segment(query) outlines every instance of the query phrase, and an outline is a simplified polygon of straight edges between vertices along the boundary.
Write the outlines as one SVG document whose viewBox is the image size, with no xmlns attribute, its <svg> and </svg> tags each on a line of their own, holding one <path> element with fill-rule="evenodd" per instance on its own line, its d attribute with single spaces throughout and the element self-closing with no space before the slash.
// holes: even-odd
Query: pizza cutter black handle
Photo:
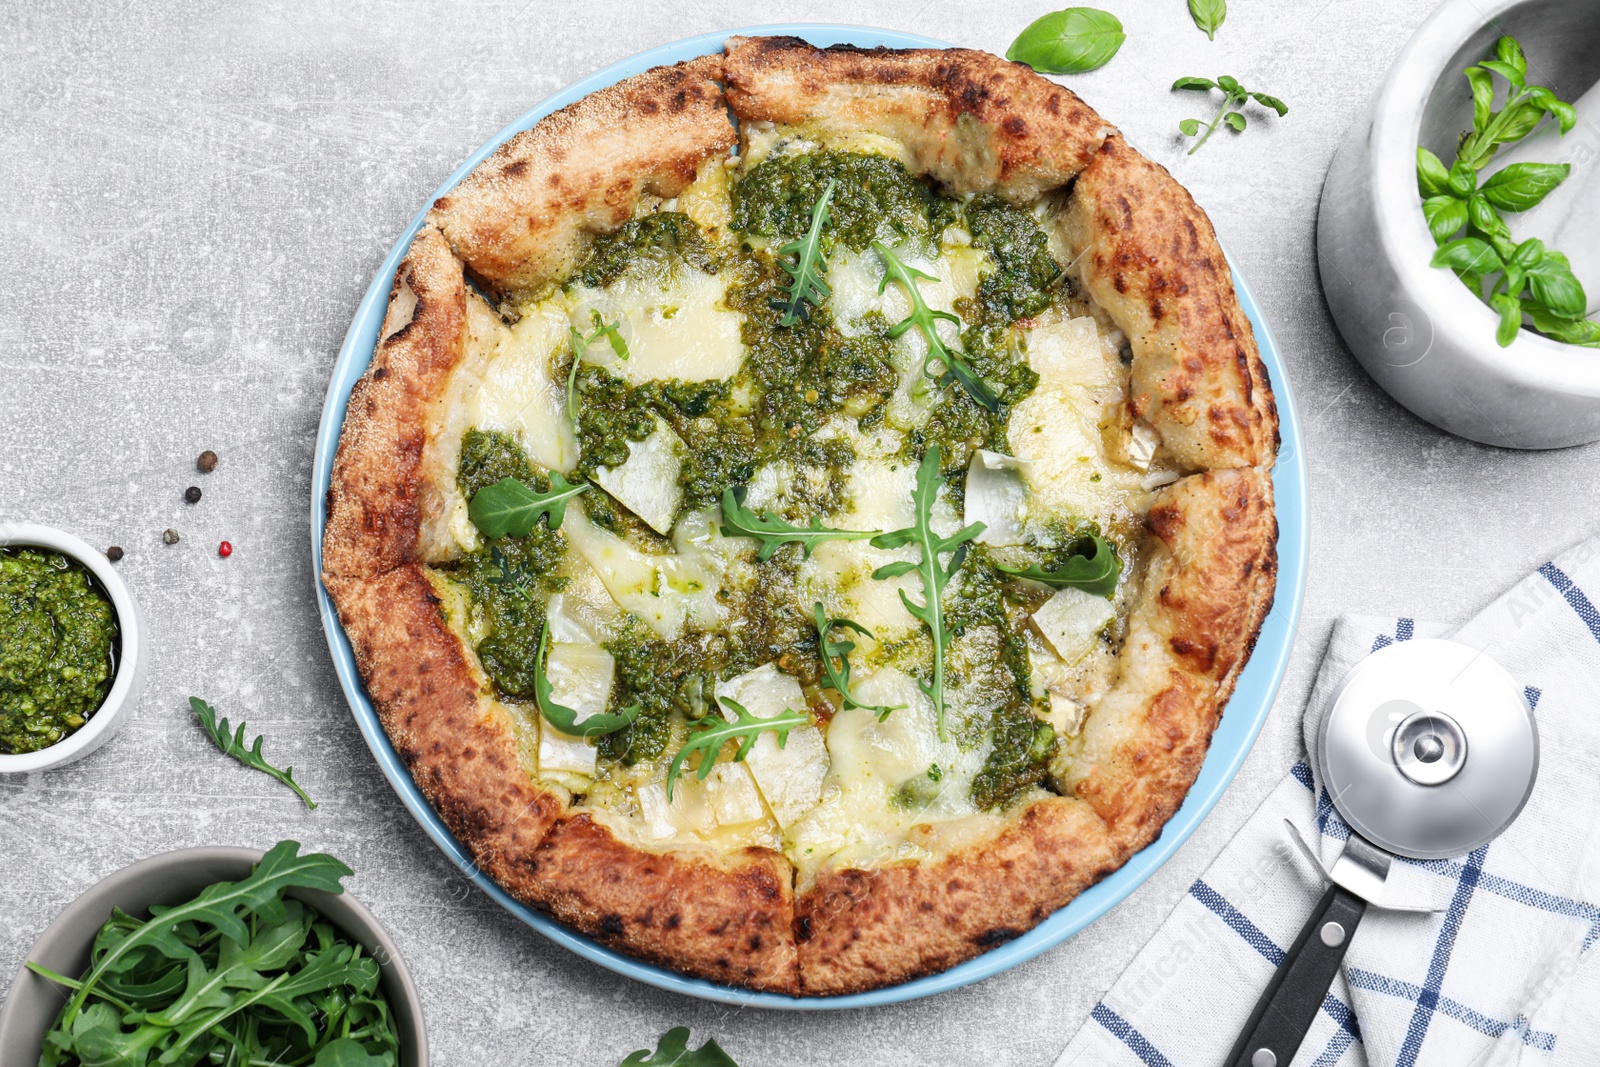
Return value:
<svg viewBox="0 0 1600 1067">
<path fill-rule="evenodd" d="M 1366 901 L 1337 885 L 1330 885 L 1278 968 L 1247 1023 L 1223 1067 L 1289 1067 L 1321 1007 L 1367 905 Z"/>
</svg>

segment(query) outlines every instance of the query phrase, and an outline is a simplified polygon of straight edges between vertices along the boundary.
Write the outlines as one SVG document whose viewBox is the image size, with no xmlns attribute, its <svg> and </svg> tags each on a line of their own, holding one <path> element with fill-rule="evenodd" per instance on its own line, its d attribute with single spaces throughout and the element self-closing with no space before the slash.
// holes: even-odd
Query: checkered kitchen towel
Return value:
<svg viewBox="0 0 1600 1067">
<path fill-rule="evenodd" d="M 1347 616 L 1338 621 L 1312 693 L 1304 733 L 1314 738 L 1329 695 L 1352 665 L 1375 650 L 1419 636 L 1445 636 L 1485 650 L 1523 684 L 1541 735 L 1541 765 L 1535 790 L 1520 816 L 1501 837 L 1457 860 L 1396 862 L 1385 890 L 1389 900 L 1443 907 L 1436 915 L 1368 910 L 1294 1067 L 1600 1066 L 1600 855 L 1600 552 L 1598 538 L 1543 566 L 1458 630 L 1402 619 Z M 1091 1013 L 1056 1067 L 1218 1067 L 1322 891 L 1318 878 L 1288 839 L 1283 819 L 1292 820 L 1330 866 L 1350 832 L 1323 790 L 1314 763 L 1302 758 L 1257 810 Z"/>
</svg>

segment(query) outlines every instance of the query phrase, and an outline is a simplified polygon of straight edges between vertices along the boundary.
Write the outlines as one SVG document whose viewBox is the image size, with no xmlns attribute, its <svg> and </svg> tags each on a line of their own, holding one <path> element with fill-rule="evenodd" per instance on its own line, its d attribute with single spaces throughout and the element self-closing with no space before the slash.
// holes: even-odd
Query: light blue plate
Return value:
<svg viewBox="0 0 1600 1067">
<path fill-rule="evenodd" d="M 1299 425 L 1284 364 L 1250 287 L 1235 270 L 1234 281 L 1242 307 L 1251 322 L 1274 387 L 1283 441 L 1274 476 L 1279 531 L 1277 596 L 1192 789 L 1157 841 L 1029 932 L 974 959 L 936 975 L 862 994 L 804 999 L 741 990 L 679 975 L 612 951 L 516 901 L 479 870 L 421 794 L 387 738 L 361 682 L 349 644 L 325 590 L 317 583 L 318 604 L 338 677 L 366 741 L 400 798 L 429 835 L 475 884 L 505 908 L 554 941 L 614 971 L 667 990 L 729 1004 L 804 1010 L 865 1007 L 916 999 L 970 984 L 1018 965 L 1074 935 L 1125 898 L 1178 849 L 1215 805 L 1248 753 L 1268 713 L 1285 670 L 1302 601 L 1307 560 L 1307 479 Z M 442 196 L 507 139 L 586 94 L 653 67 L 720 51 L 729 36 L 798 35 L 820 46 L 844 43 L 867 47 L 949 47 L 943 42 L 907 33 L 841 25 L 790 24 L 703 35 L 656 48 L 599 71 L 538 104 L 500 132 L 463 163 L 433 195 Z M 401 235 L 380 266 L 357 311 L 333 369 L 316 442 L 311 500 L 312 553 L 318 573 L 332 464 L 351 389 L 367 367 L 376 344 L 394 271 L 424 220 L 425 206 Z"/>
</svg>

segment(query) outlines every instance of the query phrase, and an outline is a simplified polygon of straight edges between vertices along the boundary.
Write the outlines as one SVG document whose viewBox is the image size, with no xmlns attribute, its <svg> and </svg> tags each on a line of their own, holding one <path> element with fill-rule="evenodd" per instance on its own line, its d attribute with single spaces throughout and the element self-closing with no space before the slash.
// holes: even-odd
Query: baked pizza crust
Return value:
<svg viewBox="0 0 1600 1067">
<path fill-rule="evenodd" d="M 1134 353 L 1129 409 L 1159 431 L 1163 443 L 1157 457 L 1184 472 L 1272 464 L 1278 439 L 1276 412 L 1267 375 L 1210 221 L 1187 191 L 1162 167 L 1130 148 L 1119 134 L 1107 138 L 1073 184 L 1056 219 L 1070 256 L 1069 272 L 1128 336 Z"/>
<path fill-rule="evenodd" d="M 726 152 L 736 139 L 717 80 L 722 76 L 722 56 L 708 56 L 667 67 L 658 67 L 585 96 L 510 139 L 435 204 L 429 216 L 481 286 L 500 296 L 522 296 L 569 273 L 588 236 L 616 229 L 628 221 L 643 197 L 674 198 L 693 181 L 703 161 Z"/>
<path fill-rule="evenodd" d="M 1214 728 L 1273 598 L 1276 535 L 1270 472 L 1278 436 L 1270 386 L 1207 217 L 1166 171 L 1140 156 L 1072 94 L 1018 66 L 978 52 L 822 50 L 780 37 L 734 42 L 729 55 L 654 70 L 594 94 L 513 139 L 438 204 L 399 269 L 374 363 L 353 391 L 329 495 L 322 571 L 383 724 L 419 786 L 481 868 L 516 897 L 612 947 L 682 972 L 748 988 L 815 995 L 860 991 L 939 971 L 1026 931 L 1154 839 L 1194 782 Z M 1056 188 L 1057 237 L 1075 251 L 1074 276 L 1132 342 L 1131 409 L 1162 435 L 1158 459 L 1192 475 L 1157 492 L 1115 682 L 1090 715 L 1069 793 L 1019 805 L 988 834 L 942 850 L 938 860 L 823 870 L 799 896 L 788 859 L 767 849 L 650 851 L 627 842 L 527 772 L 508 713 L 446 614 L 421 559 L 418 537 L 430 504 L 421 466 L 427 407 L 440 398 L 468 334 L 466 273 L 502 296 L 528 293 L 568 272 L 589 234 L 619 226 L 653 198 L 673 195 L 734 138 L 715 79 L 726 80 L 726 100 L 744 120 L 821 125 L 838 137 L 877 132 L 903 139 L 913 168 L 954 192 L 992 191 L 1022 203 Z"/>
<path fill-rule="evenodd" d="M 962 49 L 867 50 L 845 45 L 820 49 L 794 37 L 731 39 L 725 65 L 727 103 L 741 120 L 809 126 L 830 142 L 858 135 L 881 136 L 906 148 L 902 161 L 913 173 L 933 179 L 954 195 L 991 191 L 1021 205 L 1066 182 L 1086 166 L 1113 128 L 1073 93 L 1024 67 L 984 52 Z"/>
<path fill-rule="evenodd" d="M 464 350 L 467 292 L 461 265 L 436 227 L 425 224 L 398 267 L 380 339 L 368 370 L 352 389 L 331 476 L 322 563 L 327 574 L 352 577 L 380 575 L 416 557 L 426 499 L 432 490 L 421 476 L 428 410 L 444 389 Z"/>
</svg>

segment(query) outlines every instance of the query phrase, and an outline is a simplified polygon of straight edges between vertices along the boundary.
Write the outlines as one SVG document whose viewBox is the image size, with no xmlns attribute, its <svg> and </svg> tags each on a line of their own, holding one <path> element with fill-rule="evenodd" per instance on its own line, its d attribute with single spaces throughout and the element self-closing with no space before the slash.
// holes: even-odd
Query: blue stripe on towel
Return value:
<svg viewBox="0 0 1600 1067">
<path fill-rule="evenodd" d="M 1202 880 L 1197 880 L 1190 888 L 1190 894 L 1203 905 L 1217 915 L 1244 940 L 1264 957 L 1275 967 L 1281 965 L 1286 956 L 1285 951 L 1279 947 L 1247 917 Z"/>
<path fill-rule="evenodd" d="M 1600 614 L 1582 590 L 1563 572 L 1551 562 L 1540 567 L 1539 572 L 1566 600 L 1597 640 L 1600 640 Z"/>
<path fill-rule="evenodd" d="M 1557 1036 L 1551 1032 L 1530 1030 L 1526 1019 L 1521 1017 L 1511 1022 L 1494 1019 L 1451 998 L 1441 996 L 1436 998 L 1438 1012 L 1488 1036 L 1497 1038 L 1508 1030 L 1519 1032 L 1524 1044 L 1547 1051 L 1553 1051 Z M 1353 987 L 1401 999 L 1419 1002 L 1426 992 L 1415 984 L 1386 977 L 1358 968 L 1346 968 L 1347 977 Z"/>
<path fill-rule="evenodd" d="M 1096 1004 L 1090 1016 L 1111 1034 L 1120 1040 L 1148 1067 L 1174 1067 L 1171 1062 L 1128 1022 L 1102 1002 Z"/>
<path fill-rule="evenodd" d="M 1397 1060 L 1397 1067 L 1414 1067 L 1433 1015 L 1438 1007 L 1440 991 L 1460 928 L 1478 881 L 1489 845 L 1471 851 L 1462 869 L 1455 892 L 1440 928 L 1433 955 Z"/>
</svg>

